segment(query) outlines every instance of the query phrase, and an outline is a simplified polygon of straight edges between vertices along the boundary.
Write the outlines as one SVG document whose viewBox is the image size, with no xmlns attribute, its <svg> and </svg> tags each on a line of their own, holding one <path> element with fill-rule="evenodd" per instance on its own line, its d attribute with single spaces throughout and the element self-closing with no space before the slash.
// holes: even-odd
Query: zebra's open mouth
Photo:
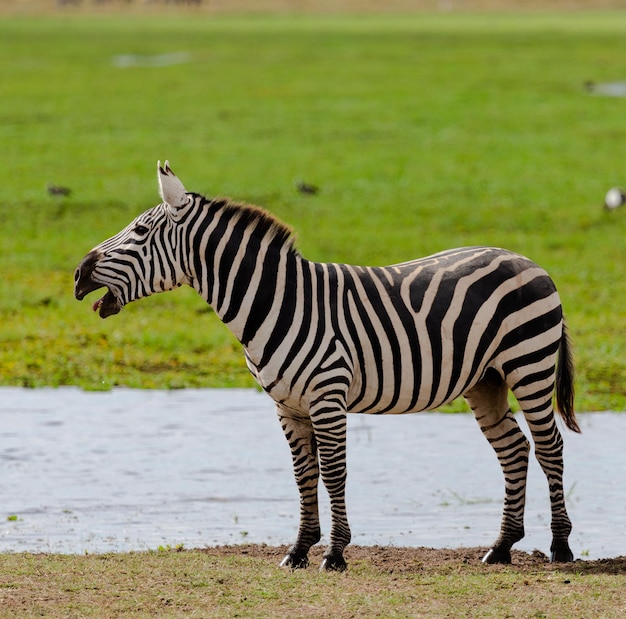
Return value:
<svg viewBox="0 0 626 619">
<path fill-rule="evenodd" d="M 100 317 L 103 318 L 119 313 L 124 305 L 117 296 L 110 290 L 108 290 L 105 295 L 100 298 L 93 304 L 92 308 L 94 312 L 99 312 Z"/>
<path fill-rule="evenodd" d="M 76 299 L 81 300 L 88 294 L 104 287 L 107 287 L 107 292 L 92 305 L 93 312 L 99 312 L 100 317 L 103 318 L 119 313 L 124 304 L 119 295 L 112 289 L 110 285 L 98 281 L 94 276 L 94 269 L 100 257 L 98 253 L 91 251 L 83 260 L 77 268 L 75 272 L 75 282 L 74 293 Z"/>
</svg>

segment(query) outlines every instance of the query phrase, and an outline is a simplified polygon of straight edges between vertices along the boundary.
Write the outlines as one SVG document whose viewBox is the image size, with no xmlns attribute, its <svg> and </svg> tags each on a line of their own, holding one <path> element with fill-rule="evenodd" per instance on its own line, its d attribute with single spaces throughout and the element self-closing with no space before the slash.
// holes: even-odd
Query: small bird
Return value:
<svg viewBox="0 0 626 619">
<path fill-rule="evenodd" d="M 51 196 L 62 197 L 69 196 L 71 192 L 71 189 L 67 187 L 54 185 L 49 183 L 47 187 L 48 192 Z"/>
<path fill-rule="evenodd" d="M 295 181 L 295 186 L 299 193 L 310 195 L 314 195 L 318 193 L 320 189 L 316 186 L 302 181 Z"/>
<path fill-rule="evenodd" d="M 617 187 L 612 187 L 614 188 L 609 189 L 605 197 L 605 208 L 610 211 L 618 208 L 626 203 L 626 195 L 623 190 Z"/>
</svg>

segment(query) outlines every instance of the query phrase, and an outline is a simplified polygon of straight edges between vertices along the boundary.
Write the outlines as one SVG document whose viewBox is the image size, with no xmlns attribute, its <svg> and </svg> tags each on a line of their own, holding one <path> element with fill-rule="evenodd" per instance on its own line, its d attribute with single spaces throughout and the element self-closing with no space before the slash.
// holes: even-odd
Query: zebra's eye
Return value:
<svg viewBox="0 0 626 619">
<path fill-rule="evenodd" d="M 148 227 L 144 225 L 139 224 L 134 228 L 133 232 L 137 234 L 138 235 L 142 236 L 146 235 L 149 231 Z"/>
</svg>

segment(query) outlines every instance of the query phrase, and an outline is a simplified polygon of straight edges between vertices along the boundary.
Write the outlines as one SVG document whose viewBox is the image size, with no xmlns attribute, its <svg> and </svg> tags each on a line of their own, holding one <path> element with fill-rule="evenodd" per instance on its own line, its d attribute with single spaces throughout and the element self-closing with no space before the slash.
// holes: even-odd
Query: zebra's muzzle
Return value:
<svg viewBox="0 0 626 619">
<path fill-rule="evenodd" d="M 119 313 L 123 306 L 123 302 L 115 292 L 107 285 L 93 279 L 93 270 L 97 260 L 95 256 L 88 254 L 75 271 L 75 278 L 74 295 L 77 300 L 83 300 L 89 293 L 107 286 L 107 292 L 93 304 L 92 309 L 99 312 L 100 317 L 103 318 Z"/>
<path fill-rule="evenodd" d="M 111 289 L 107 289 L 107 292 L 100 298 L 93 303 L 92 308 L 94 312 L 99 312 L 100 318 L 106 318 L 120 312 L 123 306 L 123 302 L 118 297 Z M 102 284 L 96 282 L 92 282 L 92 286 L 78 289 L 75 290 L 75 296 L 78 300 L 82 300 L 88 293 L 100 288 L 102 288 Z"/>
</svg>

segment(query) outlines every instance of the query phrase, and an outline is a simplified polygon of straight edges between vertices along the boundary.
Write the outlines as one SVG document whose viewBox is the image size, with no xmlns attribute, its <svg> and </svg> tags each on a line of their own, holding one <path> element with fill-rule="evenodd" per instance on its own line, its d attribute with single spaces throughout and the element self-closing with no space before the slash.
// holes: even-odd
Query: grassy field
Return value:
<svg viewBox="0 0 626 619">
<path fill-rule="evenodd" d="M 117 555 L 64 556 L 32 555 L 0 555 L 0 618 L 133 617 L 211 617 L 223 619 L 233 617 L 318 618 L 332 616 L 339 619 L 380 617 L 385 618 L 514 617 L 522 619 L 596 619 L 622 619 L 626 610 L 624 592 L 626 560 L 579 562 L 554 569 L 537 557 L 515 553 L 513 566 L 485 566 L 476 557 L 476 549 L 452 550 L 353 548 L 351 566 L 347 573 L 319 573 L 314 569 L 292 572 L 276 567 L 284 550 L 261 547 L 231 548 L 186 552 L 166 551 Z"/>
<path fill-rule="evenodd" d="M 155 160 L 168 158 L 188 189 L 212 195 L 223 194 L 265 206 L 296 229 L 300 251 L 310 259 L 368 264 L 389 264 L 460 245 L 491 244 L 522 252 L 544 266 L 557 281 L 575 345 L 578 368 L 578 410 L 626 409 L 626 281 L 624 277 L 626 210 L 606 213 L 601 206 L 607 188 L 626 183 L 626 99 L 590 95 L 584 83 L 626 80 L 626 14 L 620 12 L 462 15 L 457 13 L 374 16 L 214 16 L 197 13 L 160 15 L 56 14 L 45 17 L 5 17 L 0 23 L 0 139 L 3 146 L 0 191 L 0 385 L 75 385 L 94 390 L 120 385 L 137 387 L 252 386 L 239 346 L 191 289 L 158 296 L 130 305 L 118 316 L 102 321 L 72 296 L 73 270 L 85 252 L 157 202 Z M 317 196 L 300 195 L 293 186 L 297 178 L 320 186 Z M 47 184 L 69 187 L 69 197 L 49 195 Z"/>
</svg>

